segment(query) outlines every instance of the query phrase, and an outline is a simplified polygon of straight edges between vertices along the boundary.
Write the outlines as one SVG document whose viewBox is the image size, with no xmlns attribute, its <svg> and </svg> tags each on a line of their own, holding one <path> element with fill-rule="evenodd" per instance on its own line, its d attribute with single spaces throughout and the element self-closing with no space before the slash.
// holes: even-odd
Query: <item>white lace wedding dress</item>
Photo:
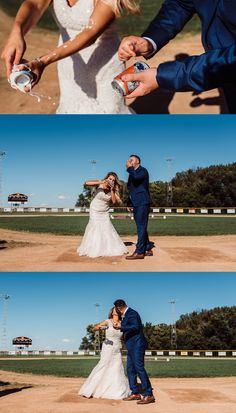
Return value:
<svg viewBox="0 0 236 413">
<path fill-rule="evenodd" d="M 92 45 L 77 53 L 58 62 L 58 73 L 60 89 L 60 99 L 59 106 L 57 110 L 57 114 L 129 114 L 133 112 L 124 104 L 124 99 L 117 94 L 111 87 L 111 83 L 114 77 L 124 70 L 124 65 L 119 61 L 117 53 L 120 41 L 117 33 L 116 22 L 115 20 Z M 59 45 L 73 38 L 89 24 L 89 20 L 94 7 L 94 0 L 79 0 L 71 7 L 66 0 L 53 0 L 53 5 L 54 15 L 60 30 L 60 34 Z"/>
<path fill-rule="evenodd" d="M 118 330 L 113 329 L 112 320 L 108 320 L 108 328 L 106 331 L 106 339 L 102 346 L 101 357 L 99 362 L 95 367 L 79 391 L 79 395 L 87 397 L 114 399 L 121 399 L 128 396 L 130 393 L 128 382 L 124 372 L 121 353 L 121 339 L 122 333 Z"/>
<path fill-rule="evenodd" d="M 77 250 L 78 254 L 81 256 L 88 256 L 93 258 L 101 256 L 121 256 L 129 251 L 121 239 L 111 222 L 109 212 L 111 197 L 111 193 L 105 193 L 102 188 L 98 188 L 90 205 L 90 215 L 89 222 L 86 228 L 84 236 L 80 245 Z"/>
</svg>

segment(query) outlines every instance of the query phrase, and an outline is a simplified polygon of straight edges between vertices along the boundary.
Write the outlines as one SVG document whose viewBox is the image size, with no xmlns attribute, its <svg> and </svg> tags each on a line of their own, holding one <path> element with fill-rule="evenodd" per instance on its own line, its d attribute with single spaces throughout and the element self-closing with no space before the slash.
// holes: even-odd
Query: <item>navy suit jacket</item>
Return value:
<svg viewBox="0 0 236 413">
<path fill-rule="evenodd" d="M 128 187 L 129 195 L 131 202 L 134 207 L 146 205 L 150 204 L 149 183 L 149 176 L 148 172 L 145 168 L 140 165 L 136 170 L 132 167 L 127 168 L 127 172 L 129 173 L 129 177 L 127 187 Z"/>
<path fill-rule="evenodd" d="M 160 64 L 157 70 L 157 80 L 160 86 L 169 90 L 184 91 L 201 91 L 223 86 L 226 84 L 236 84 L 236 0 L 165 0 L 160 11 L 143 34 L 143 36 L 149 37 L 156 43 L 158 51 L 180 32 L 184 26 L 192 17 L 196 13 L 200 18 L 202 26 L 202 42 L 206 52 L 198 56 L 194 56 L 188 57 L 180 61 L 176 61 Z"/>
<path fill-rule="evenodd" d="M 147 348 L 147 342 L 144 335 L 143 330 L 142 322 L 140 317 L 138 313 L 134 310 L 130 308 L 129 307 L 122 321 L 121 322 L 121 332 L 123 332 L 124 341 L 128 349 L 130 349 L 134 346 L 140 345 L 142 347 Z"/>
</svg>

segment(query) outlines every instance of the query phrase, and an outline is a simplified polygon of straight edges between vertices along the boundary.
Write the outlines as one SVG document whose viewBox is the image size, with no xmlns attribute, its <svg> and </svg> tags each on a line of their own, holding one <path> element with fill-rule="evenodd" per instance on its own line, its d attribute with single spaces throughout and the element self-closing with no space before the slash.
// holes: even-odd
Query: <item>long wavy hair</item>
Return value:
<svg viewBox="0 0 236 413">
<path fill-rule="evenodd" d="M 122 202 L 120 197 L 120 193 L 121 183 L 119 179 L 117 174 L 115 172 L 111 171 L 112 172 L 108 172 L 104 178 L 104 180 L 108 179 L 108 177 L 112 175 L 115 179 L 114 187 L 117 200 L 118 203 L 121 203 Z"/>
<path fill-rule="evenodd" d="M 115 307 L 115 306 L 111 308 L 108 314 L 108 319 L 112 319 L 113 317 L 113 311 Z M 118 314 L 117 313 L 119 320 L 121 320 L 121 316 Z"/>
<path fill-rule="evenodd" d="M 105 3 L 111 6 L 115 13 L 117 17 L 120 17 L 122 13 L 122 11 L 126 11 L 129 13 L 139 15 L 140 13 L 140 8 L 137 0 L 101 0 Z"/>
</svg>

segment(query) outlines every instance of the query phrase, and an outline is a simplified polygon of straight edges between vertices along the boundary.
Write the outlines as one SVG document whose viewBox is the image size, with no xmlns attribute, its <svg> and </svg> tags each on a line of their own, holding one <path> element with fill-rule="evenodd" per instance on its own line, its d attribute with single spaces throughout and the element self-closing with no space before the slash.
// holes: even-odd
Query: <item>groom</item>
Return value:
<svg viewBox="0 0 236 413">
<path fill-rule="evenodd" d="M 149 176 L 148 172 L 145 168 L 141 166 L 141 158 L 137 155 L 131 155 L 126 163 L 127 171 L 129 175 L 128 182 L 127 186 L 128 186 L 129 197 L 132 205 L 134 217 L 137 229 L 138 239 L 135 250 L 133 254 L 126 257 L 127 261 L 128 260 L 144 259 L 145 256 L 152 256 L 153 254 L 152 249 L 154 244 L 149 241 L 148 233 L 147 230 L 150 206 L 149 181 Z"/>
<path fill-rule="evenodd" d="M 202 41 L 206 53 L 195 56 L 190 56 L 178 61 L 165 62 L 159 65 L 157 69 L 153 68 L 139 74 L 126 76 L 126 81 L 140 81 L 140 86 L 129 96 L 130 98 L 146 94 L 159 87 L 174 91 L 193 91 L 200 92 L 220 87 L 222 88 L 227 101 L 229 112 L 235 114 L 236 110 L 236 5 L 234 0 L 165 0 L 159 12 L 142 36 L 128 36 L 122 40 L 119 50 L 120 60 L 128 60 L 131 56 L 141 55 L 148 58 L 155 54 L 181 31 L 186 23 L 197 13 L 201 21 Z"/>
<path fill-rule="evenodd" d="M 132 392 L 130 396 L 126 397 L 123 401 L 133 401 L 137 400 L 137 404 L 147 404 L 155 402 L 150 381 L 144 366 L 145 349 L 147 348 L 147 342 L 144 336 L 141 319 L 138 313 L 134 310 L 128 307 L 124 300 L 118 299 L 113 303 L 117 312 L 121 317 L 121 321 L 116 324 L 114 328 L 119 330 L 123 333 L 124 341 L 128 351 L 127 358 L 127 371 L 130 388 Z M 142 388 L 142 397 L 139 391 L 137 381 L 137 375 L 140 379 Z"/>
</svg>

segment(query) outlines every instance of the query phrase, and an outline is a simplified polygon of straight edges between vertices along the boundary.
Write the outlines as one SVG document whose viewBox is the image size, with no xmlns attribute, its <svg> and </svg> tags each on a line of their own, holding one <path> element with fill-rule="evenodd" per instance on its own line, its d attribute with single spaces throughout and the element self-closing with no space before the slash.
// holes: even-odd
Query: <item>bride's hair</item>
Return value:
<svg viewBox="0 0 236 413">
<path fill-rule="evenodd" d="M 111 6 L 115 13 L 117 17 L 121 16 L 123 10 L 125 10 L 129 13 L 138 15 L 139 13 L 140 15 L 140 9 L 137 3 L 138 3 L 137 0 L 101 0 L 105 3 Z"/>
<path fill-rule="evenodd" d="M 110 310 L 108 316 L 108 318 L 109 320 L 113 318 L 113 314 L 112 314 L 115 307 L 114 305 Z M 119 314 L 117 314 L 119 318 L 120 321 L 121 318 Z"/>
<path fill-rule="evenodd" d="M 118 176 L 115 172 L 111 171 L 113 172 L 108 172 L 104 178 L 104 180 L 108 179 L 108 177 L 112 175 L 115 179 L 114 188 L 115 188 L 115 192 L 118 204 L 122 202 L 120 196 L 120 192 L 121 182 L 119 180 Z"/>
</svg>

